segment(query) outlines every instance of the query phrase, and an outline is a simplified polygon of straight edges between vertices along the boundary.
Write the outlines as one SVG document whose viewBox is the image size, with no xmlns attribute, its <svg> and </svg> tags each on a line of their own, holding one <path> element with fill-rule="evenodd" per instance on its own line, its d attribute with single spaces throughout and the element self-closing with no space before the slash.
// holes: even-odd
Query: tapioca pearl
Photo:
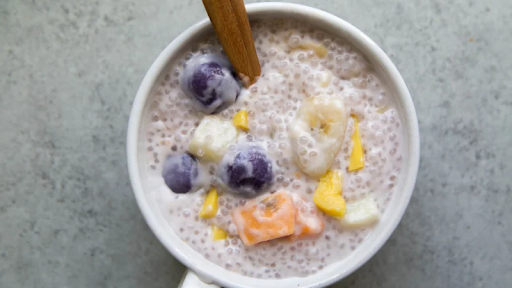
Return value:
<svg viewBox="0 0 512 288">
<path fill-rule="evenodd" d="M 380 114 L 380 123 L 381 122 L 384 124 L 387 124 L 388 122 L 389 121 L 387 116 L 383 114 Z M 387 129 L 387 126 L 385 125 L 386 127 Z M 379 115 L 379 114 L 375 114 L 378 115 Z"/>
<path fill-rule="evenodd" d="M 361 94 L 357 92 L 353 93 L 348 94 L 348 101 L 352 104 L 360 104 L 362 102 L 361 99 Z"/>
<path fill-rule="evenodd" d="M 300 37 L 294 35 L 289 38 L 287 42 L 288 46 L 293 49 L 298 48 L 301 42 L 301 41 Z"/>
<path fill-rule="evenodd" d="M 158 122 L 159 120 L 159 114 L 156 112 L 152 112 L 151 115 L 151 121 L 154 122 Z"/>
<path fill-rule="evenodd" d="M 250 131 L 255 131 L 257 129 L 258 125 L 256 122 L 249 122 L 249 127 Z"/>
<path fill-rule="evenodd" d="M 335 57 L 335 64 L 339 66 L 338 71 L 341 71 L 345 69 L 346 62 L 350 60 L 346 59 L 349 58 L 348 56 L 344 55 L 339 55 Z"/>
<path fill-rule="evenodd" d="M 325 39 L 324 39 L 322 44 L 328 49 L 332 51 L 336 51 L 332 49 L 331 49 L 333 44 L 335 44 L 330 40 L 332 39 L 327 39 L 329 38 Z M 336 45 L 333 46 L 336 47 Z"/>
<path fill-rule="evenodd" d="M 285 177 L 281 175 L 280 175 L 276 177 L 276 182 L 279 183 L 283 183 L 285 179 Z"/>
<path fill-rule="evenodd" d="M 299 53 L 297 56 L 298 61 L 303 62 L 305 62 L 307 58 L 305 53 Z"/>
<path fill-rule="evenodd" d="M 374 131 L 381 131 L 381 128 L 379 124 L 374 122 L 374 123 L 369 124 L 371 130 Z"/>
<path fill-rule="evenodd" d="M 284 122 L 282 125 L 281 123 L 278 127 L 278 131 L 280 132 L 282 132 L 286 131 L 287 127 L 285 123 Z M 287 119 L 285 119 L 285 122 L 286 122 Z"/>
<path fill-rule="evenodd" d="M 218 196 L 218 204 L 221 206 L 223 206 L 225 203 L 226 202 L 224 197 L 220 196 L 219 198 Z M 201 204 L 202 206 L 202 203 Z"/>
<path fill-rule="evenodd" d="M 325 60 L 330 63 L 332 64 L 333 61 L 335 56 L 334 53 L 330 52 L 325 56 Z"/>
<path fill-rule="evenodd" d="M 267 125 L 258 125 L 256 128 L 256 135 L 260 137 L 261 137 L 265 136 L 269 134 L 269 129 Z"/>
<path fill-rule="evenodd" d="M 274 150 L 277 146 L 272 142 L 267 142 L 267 149 L 270 151 Z"/>
<path fill-rule="evenodd" d="M 303 148 L 305 147 L 300 147 L 298 151 L 298 154 L 301 156 L 305 156 L 307 153 L 307 149 Z"/>
<path fill-rule="evenodd" d="M 319 41 L 323 41 L 325 37 L 325 36 L 322 32 L 319 32 L 315 33 L 315 39 Z"/>
<path fill-rule="evenodd" d="M 384 134 L 380 132 L 376 132 L 378 133 L 375 133 L 375 139 L 378 141 L 382 140 L 383 138 L 384 140 Z"/>
<path fill-rule="evenodd" d="M 375 106 L 378 107 L 383 107 L 385 106 L 387 101 L 386 102 L 386 97 L 383 95 L 378 95 L 376 98 L 375 102 Z"/>
<path fill-rule="evenodd" d="M 365 89 L 367 87 L 367 83 L 365 79 L 356 78 L 350 79 L 353 86 L 358 88 Z"/>
<path fill-rule="evenodd" d="M 178 134 L 177 133 L 174 137 L 174 140 L 176 143 L 180 143 L 182 139 L 182 138 L 183 137 Z"/>
<path fill-rule="evenodd" d="M 362 73 L 364 74 L 360 76 L 363 77 L 366 81 L 369 84 L 374 82 L 376 77 L 371 74 L 367 73 Z"/>
<path fill-rule="evenodd" d="M 319 62 L 319 59 L 317 57 L 313 57 L 310 62 L 310 64 L 313 68 L 314 67 L 318 66 Z"/>
</svg>

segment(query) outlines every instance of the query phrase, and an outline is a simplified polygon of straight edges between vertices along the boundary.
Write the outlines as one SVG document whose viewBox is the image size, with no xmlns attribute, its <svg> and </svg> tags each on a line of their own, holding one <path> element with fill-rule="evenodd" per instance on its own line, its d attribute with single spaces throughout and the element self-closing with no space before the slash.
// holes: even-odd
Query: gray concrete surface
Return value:
<svg viewBox="0 0 512 288">
<path fill-rule="evenodd" d="M 65 0 L 1 0 L 0 8 L 0 287 L 176 287 L 184 268 L 159 243 L 149 230 L 139 212 L 130 188 L 125 159 L 125 135 L 130 106 L 142 77 L 161 50 L 184 29 L 205 16 L 200 1 Z M 326 10 L 347 20 L 368 34 L 391 56 L 410 87 L 418 113 L 422 141 L 421 164 L 414 196 L 401 224 L 381 251 L 359 270 L 332 287 L 511 287 L 512 279 L 512 151 L 510 147 L 512 140 L 512 2 L 508 0 L 466 1 L 375 0 L 341 1 L 316 0 L 300 2 Z"/>
</svg>

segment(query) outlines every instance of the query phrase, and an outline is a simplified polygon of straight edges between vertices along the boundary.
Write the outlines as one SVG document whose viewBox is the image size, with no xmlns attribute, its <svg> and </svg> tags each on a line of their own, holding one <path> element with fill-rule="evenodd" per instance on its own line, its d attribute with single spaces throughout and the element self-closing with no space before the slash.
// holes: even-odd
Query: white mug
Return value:
<svg viewBox="0 0 512 288">
<path fill-rule="evenodd" d="M 145 128 L 141 121 L 149 109 L 149 98 L 168 70 L 171 63 L 196 40 L 213 33 L 210 21 L 205 19 L 190 27 L 171 42 L 157 58 L 145 76 L 134 100 L 129 122 L 127 140 L 127 152 L 129 173 L 134 193 L 139 207 L 150 228 L 165 247 L 180 261 L 189 268 L 180 285 L 185 288 L 200 287 L 236 287 L 253 288 L 322 287 L 333 283 L 347 276 L 362 265 L 379 250 L 397 226 L 408 204 L 414 188 L 419 164 L 419 132 L 416 113 L 411 97 L 402 77 L 387 55 L 374 42 L 358 29 L 340 18 L 320 10 L 301 5 L 286 3 L 258 3 L 245 6 L 250 19 L 291 18 L 311 24 L 333 35 L 343 39 L 359 49 L 376 71 L 393 96 L 403 125 L 404 136 L 403 165 L 401 174 L 398 178 L 397 189 L 380 221 L 359 247 L 345 258 L 324 268 L 313 275 L 280 279 L 260 279 L 248 277 L 225 269 L 211 262 L 195 251 L 177 236 L 160 213 L 159 210 L 145 192 L 148 185 L 144 167 L 147 167 L 144 150 Z"/>
</svg>

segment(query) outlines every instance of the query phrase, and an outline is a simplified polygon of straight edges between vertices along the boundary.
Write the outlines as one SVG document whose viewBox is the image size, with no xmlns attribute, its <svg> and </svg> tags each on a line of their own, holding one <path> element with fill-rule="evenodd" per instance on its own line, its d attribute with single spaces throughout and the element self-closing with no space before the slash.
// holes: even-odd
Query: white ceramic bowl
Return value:
<svg viewBox="0 0 512 288">
<path fill-rule="evenodd" d="M 250 19 L 292 18 L 307 22 L 333 35 L 341 37 L 359 49 L 373 66 L 393 96 L 402 122 L 405 135 L 403 155 L 404 163 L 397 188 L 387 209 L 380 222 L 358 248 L 347 257 L 310 276 L 302 278 L 297 277 L 274 280 L 266 280 L 247 277 L 227 270 L 208 261 L 184 242 L 174 233 L 153 202 L 145 194 L 148 185 L 144 167 L 147 167 L 144 150 L 145 128 L 142 120 L 148 111 L 148 99 L 168 69 L 170 64 L 186 50 L 189 43 L 214 32 L 208 19 L 202 20 L 185 31 L 170 43 L 154 62 L 144 78 L 134 101 L 129 122 L 127 141 L 128 167 L 133 189 L 138 205 L 150 228 L 165 247 L 181 262 L 196 273 L 203 282 L 213 284 L 194 287 L 216 287 L 215 284 L 226 287 L 249 287 L 253 288 L 264 287 L 323 287 L 344 278 L 362 265 L 379 250 L 397 226 L 407 206 L 415 184 L 419 162 L 419 133 L 416 114 L 411 97 L 403 79 L 390 59 L 374 42 L 358 29 L 341 19 L 326 12 L 305 6 L 287 3 L 259 3 L 245 6 Z M 186 282 L 197 280 L 192 273 Z"/>
</svg>

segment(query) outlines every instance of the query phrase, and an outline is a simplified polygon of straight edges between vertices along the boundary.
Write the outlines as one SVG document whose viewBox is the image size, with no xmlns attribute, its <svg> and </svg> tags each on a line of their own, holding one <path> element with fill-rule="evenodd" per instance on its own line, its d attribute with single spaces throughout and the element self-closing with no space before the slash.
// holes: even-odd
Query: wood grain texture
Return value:
<svg viewBox="0 0 512 288">
<path fill-rule="evenodd" d="M 246 86 L 254 83 L 260 75 L 261 69 L 256 52 L 248 18 L 243 0 L 203 0 L 203 3 L 222 46 L 237 73 L 240 75 Z"/>
</svg>

